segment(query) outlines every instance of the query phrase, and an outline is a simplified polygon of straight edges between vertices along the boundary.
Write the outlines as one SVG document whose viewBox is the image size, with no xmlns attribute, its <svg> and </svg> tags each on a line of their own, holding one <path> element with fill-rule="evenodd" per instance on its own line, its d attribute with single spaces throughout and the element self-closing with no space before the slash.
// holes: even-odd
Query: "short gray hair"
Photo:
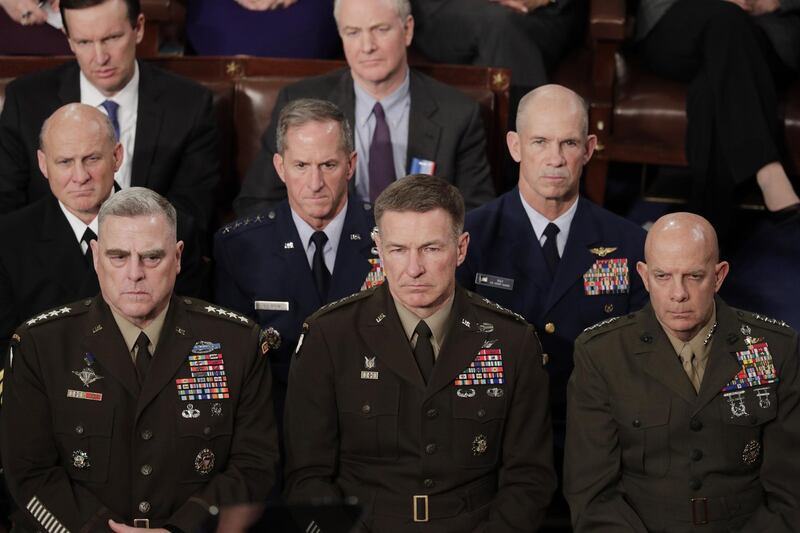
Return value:
<svg viewBox="0 0 800 533">
<path fill-rule="evenodd" d="M 340 136 L 339 148 L 349 155 L 354 151 L 354 144 L 352 130 L 349 122 L 339 107 L 327 100 L 305 98 L 292 101 L 283 108 L 279 116 L 276 131 L 276 143 L 277 153 L 283 154 L 286 148 L 286 136 L 290 127 L 298 127 L 311 122 L 334 122 L 338 124 Z"/>
<path fill-rule="evenodd" d="M 114 194 L 102 204 L 98 216 L 98 233 L 102 233 L 103 224 L 106 217 L 113 216 L 130 218 L 144 216 L 163 216 L 167 222 L 169 230 L 173 237 L 177 238 L 177 214 L 175 209 L 166 198 L 148 188 L 140 187 L 130 187 Z"/>
<path fill-rule="evenodd" d="M 405 22 L 408 16 L 411 15 L 412 11 L 410 0 L 379 0 L 391 5 L 397 13 L 401 21 Z M 334 6 L 333 13 L 338 26 L 339 22 L 338 16 L 341 0 L 334 0 Z"/>
<path fill-rule="evenodd" d="M 453 234 L 456 239 L 460 236 L 463 231 L 465 212 L 463 196 L 457 188 L 441 178 L 423 174 L 416 174 L 399 179 L 388 186 L 377 198 L 374 207 L 374 215 L 376 223 L 380 228 L 380 222 L 385 212 L 408 212 L 425 213 L 440 208 L 450 215 Z"/>
<path fill-rule="evenodd" d="M 46 119 L 42 125 L 39 136 L 39 148 L 45 153 L 45 138 L 52 124 L 52 118 L 57 115 L 61 115 L 67 113 L 82 111 L 95 110 L 96 112 L 92 118 L 98 120 L 105 131 L 104 132 L 108 142 L 114 147 L 117 142 L 116 134 L 110 118 L 95 107 L 80 103 L 69 103 L 56 110 Z"/>
</svg>

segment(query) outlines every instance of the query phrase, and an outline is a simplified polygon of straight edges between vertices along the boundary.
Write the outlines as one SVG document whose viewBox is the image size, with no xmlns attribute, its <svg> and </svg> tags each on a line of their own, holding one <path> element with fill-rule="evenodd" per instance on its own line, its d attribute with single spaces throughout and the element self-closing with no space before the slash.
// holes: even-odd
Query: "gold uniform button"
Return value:
<svg viewBox="0 0 800 533">
<path fill-rule="evenodd" d="M 545 324 L 544 328 L 546 333 L 551 334 L 555 333 L 555 324 L 551 322 L 549 322 Z"/>
</svg>

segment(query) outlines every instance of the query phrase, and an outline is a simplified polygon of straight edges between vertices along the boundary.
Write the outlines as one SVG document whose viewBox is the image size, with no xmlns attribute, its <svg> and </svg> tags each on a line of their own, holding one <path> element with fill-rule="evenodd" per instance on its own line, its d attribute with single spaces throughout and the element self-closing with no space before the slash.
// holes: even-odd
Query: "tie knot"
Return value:
<svg viewBox="0 0 800 533">
<path fill-rule="evenodd" d="M 148 358 L 150 356 L 149 347 L 150 340 L 143 330 L 139 335 L 136 341 L 136 346 L 138 350 L 137 357 L 143 354 L 147 354 Z"/>
<path fill-rule="evenodd" d="M 543 234 L 549 239 L 547 240 L 554 238 L 560 231 L 559 227 L 555 224 L 551 222 L 545 228 Z"/>
<path fill-rule="evenodd" d="M 420 320 L 417 325 L 414 331 L 418 336 L 418 341 L 424 339 L 429 341 L 432 335 L 430 328 L 424 320 Z"/>
<path fill-rule="evenodd" d="M 385 118 L 385 114 L 384 109 L 381 104 L 380 102 L 376 102 L 376 103 L 373 108 L 373 112 L 377 119 L 382 120 L 386 119 Z"/>
<path fill-rule="evenodd" d="M 81 241 L 86 243 L 88 246 L 91 240 L 96 240 L 97 236 L 93 230 L 89 227 L 87 227 L 82 237 Z"/>
<path fill-rule="evenodd" d="M 106 111 L 109 116 L 116 116 L 117 111 L 119 107 L 119 104 L 111 100 L 105 100 L 100 104 Z"/>
<path fill-rule="evenodd" d="M 328 240 L 328 238 L 324 231 L 315 231 L 311 237 L 311 242 L 313 242 L 317 248 L 321 250 L 324 245 Z"/>
</svg>

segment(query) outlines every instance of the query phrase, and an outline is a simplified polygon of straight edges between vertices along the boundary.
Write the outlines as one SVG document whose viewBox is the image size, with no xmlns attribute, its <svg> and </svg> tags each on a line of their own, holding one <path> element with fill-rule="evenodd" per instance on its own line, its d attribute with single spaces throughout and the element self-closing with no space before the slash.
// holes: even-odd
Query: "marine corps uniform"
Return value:
<svg viewBox="0 0 800 533">
<path fill-rule="evenodd" d="M 551 434 L 547 394 L 547 377 L 541 366 L 541 349 L 533 328 L 515 315 L 469 291 L 456 288 L 448 332 L 426 386 L 421 375 L 386 284 L 325 307 L 310 318 L 300 347 L 292 362 L 286 412 L 287 497 L 294 502 L 322 497 L 356 496 L 365 508 L 360 531 L 387 532 L 425 531 L 446 532 L 484 531 L 493 533 L 534 531 L 538 527 L 556 484 L 551 455 Z"/>
<path fill-rule="evenodd" d="M 186 532 L 195 531 L 225 505 L 264 500 L 274 482 L 278 451 L 270 395 L 270 372 L 262 353 L 259 329 L 247 318 L 197 300 L 172 297 L 148 372 L 140 388 L 131 355 L 107 304 L 100 296 L 48 311 L 28 320 L 15 334 L 6 371 L 2 416 L 2 449 L 6 478 L 21 512 L 16 520 L 23 531 L 106 531 L 108 518 L 145 528 L 169 527 Z"/>
<path fill-rule="evenodd" d="M 800 466 L 796 455 L 800 445 L 800 377 L 798 373 L 798 335 L 784 324 L 759 315 L 731 308 L 716 298 L 717 326 L 707 338 L 712 344 L 701 386 L 697 394 L 650 305 L 641 311 L 588 329 L 576 340 L 575 369 L 568 388 L 568 416 L 565 473 L 565 494 L 570 504 L 575 532 L 764 532 L 775 533 L 796 531 L 800 520 Z"/>
<path fill-rule="evenodd" d="M 625 314 L 642 307 L 647 302 L 647 293 L 635 269 L 636 262 L 643 259 L 645 232 L 634 224 L 582 198 L 577 199 L 578 204 L 556 275 L 552 279 L 517 187 L 483 207 L 468 213 L 464 228 L 471 236 L 467 258 L 457 272 L 458 283 L 520 314 L 540 332 L 544 352 L 548 355 L 547 369 L 551 379 L 551 401 L 556 443 L 559 448 L 563 447 L 564 425 L 566 417 L 566 385 L 573 367 L 572 356 L 574 339 L 587 327 L 607 318 Z"/>
<path fill-rule="evenodd" d="M 309 263 L 292 217 L 290 206 L 286 200 L 262 214 L 238 220 L 220 229 L 215 236 L 214 251 L 216 267 L 215 280 L 215 301 L 257 321 L 267 332 L 269 359 L 274 380 L 273 397 L 278 418 L 282 416 L 290 362 L 299 338 L 303 321 L 323 305 L 357 292 L 363 285 L 382 282 L 382 269 L 370 234 L 374 226 L 371 205 L 351 197 L 348 202 L 327 298 L 321 298 L 317 291 Z"/>
</svg>

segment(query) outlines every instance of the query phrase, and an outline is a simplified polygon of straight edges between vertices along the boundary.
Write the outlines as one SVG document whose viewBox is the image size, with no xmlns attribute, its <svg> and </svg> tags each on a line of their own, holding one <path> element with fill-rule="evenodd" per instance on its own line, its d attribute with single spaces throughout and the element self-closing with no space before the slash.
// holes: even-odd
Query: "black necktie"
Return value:
<svg viewBox="0 0 800 533">
<path fill-rule="evenodd" d="M 330 279 L 330 274 L 324 260 L 324 246 L 328 239 L 327 235 L 322 231 L 317 231 L 311 236 L 311 240 L 315 245 L 315 250 L 312 261 L 312 272 L 319 295 L 322 301 L 326 301 Z"/>
<path fill-rule="evenodd" d="M 435 361 L 434 353 L 431 341 L 432 332 L 424 320 L 420 320 L 414 331 L 417 335 L 417 338 L 413 353 L 425 383 L 429 380 Z"/>
<path fill-rule="evenodd" d="M 85 259 L 90 268 L 93 268 L 93 256 L 91 247 L 90 242 L 92 240 L 96 240 L 97 236 L 91 228 L 87 226 L 87 227 L 82 237 L 81 242 L 85 242 L 87 246 L 87 250 L 84 254 Z"/>
<path fill-rule="evenodd" d="M 546 227 L 543 234 L 546 236 L 546 240 L 542 248 L 543 254 L 551 275 L 551 276 L 555 276 L 556 269 L 560 258 L 559 257 L 556 240 L 556 236 L 560 231 L 557 225 L 551 222 Z"/>
<path fill-rule="evenodd" d="M 119 141 L 120 137 L 120 127 L 118 119 L 118 114 L 119 104 L 111 100 L 104 100 L 100 105 L 105 109 L 107 113 L 114 130 L 116 140 Z"/>
<path fill-rule="evenodd" d="M 150 340 L 143 330 L 138 337 L 136 343 L 137 351 L 135 364 L 138 378 L 140 385 L 143 383 L 149 367 L 151 358 L 151 354 L 148 347 Z"/>
<path fill-rule="evenodd" d="M 378 101 L 372 110 L 376 120 L 373 136 L 369 150 L 368 172 L 369 176 L 369 193 L 371 202 L 375 203 L 377 196 L 396 179 L 393 156 L 393 150 L 390 132 L 382 105 Z"/>
</svg>

